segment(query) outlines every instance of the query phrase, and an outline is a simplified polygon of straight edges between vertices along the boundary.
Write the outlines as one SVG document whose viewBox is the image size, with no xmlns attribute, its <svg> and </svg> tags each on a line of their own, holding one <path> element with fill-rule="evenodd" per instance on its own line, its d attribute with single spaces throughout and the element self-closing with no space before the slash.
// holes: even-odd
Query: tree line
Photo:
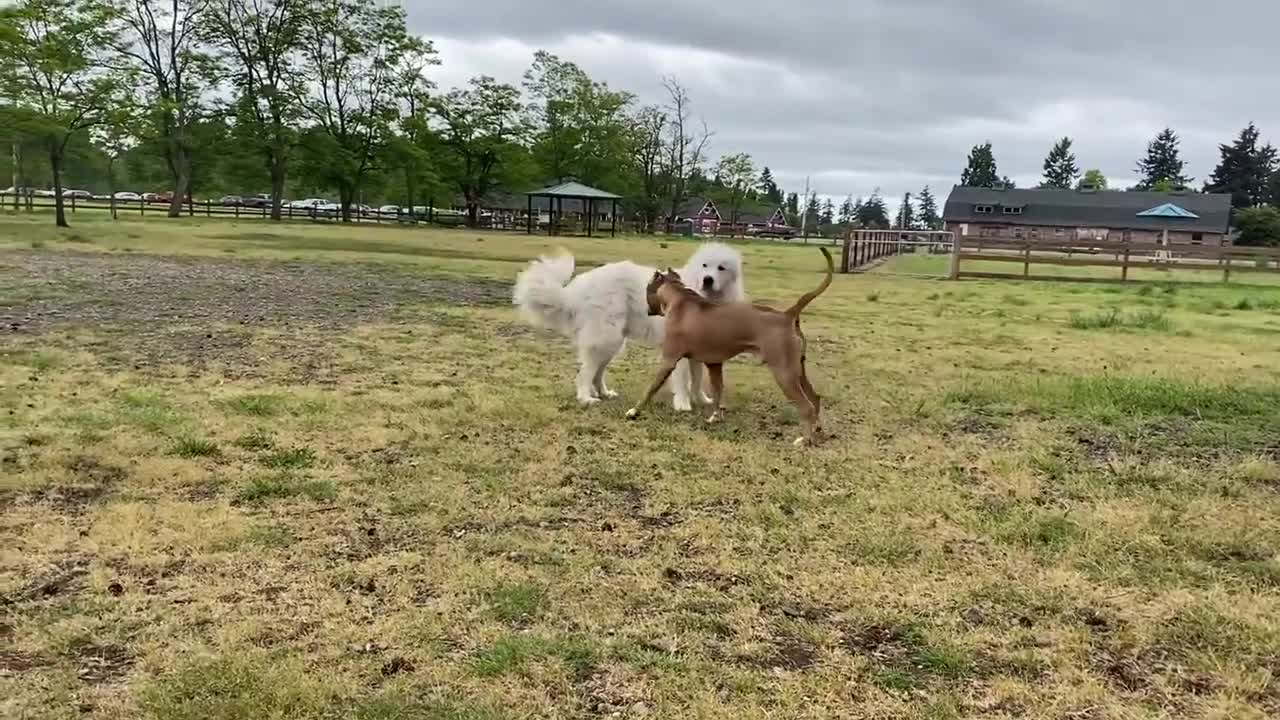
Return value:
<svg viewBox="0 0 1280 720">
<path fill-rule="evenodd" d="M 745 212 L 768 214 L 785 205 L 791 223 L 836 224 L 831 203 L 803 219 L 797 193 L 784 194 L 768 167 L 759 168 L 748 153 L 731 153 L 714 162 L 707 151 L 714 132 L 695 113 L 691 95 L 676 77 L 664 78 L 665 101 L 642 105 L 634 95 L 594 79 L 574 63 L 539 50 L 518 86 L 479 75 L 460 88 L 440 90 L 429 80 L 429 70 L 442 61 L 431 41 L 408 32 L 403 10 L 372 0 L 18 0 L 0 10 L 0 141 L 11 150 L 3 161 L 15 187 L 52 187 L 57 225 L 67 225 L 61 198 L 68 182 L 94 185 L 111 193 L 125 187 L 169 190 L 171 217 L 195 191 L 212 196 L 270 189 L 272 218 L 279 220 L 285 192 L 298 196 L 336 193 L 344 221 L 357 203 L 393 200 L 412 207 L 461 196 L 473 224 L 485 199 L 498 190 L 519 190 L 571 179 L 622 194 L 630 215 L 648 229 L 677 214 L 691 197 L 711 197 L 733 223 Z M 841 208 L 840 221 L 887 228 L 889 221 L 878 196 Z"/>
<path fill-rule="evenodd" d="M 1254 123 L 1249 123 L 1232 142 L 1219 145 L 1220 161 L 1208 178 L 1197 191 L 1232 195 L 1233 223 L 1240 232 L 1239 244 L 1280 246 L 1280 156 L 1273 145 L 1262 142 L 1260 132 Z M 1127 190 L 1163 192 L 1193 191 L 1194 178 L 1188 176 L 1180 152 L 1180 139 L 1174 130 L 1166 128 L 1148 143 L 1147 151 L 1137 162 L 1135 171 L 1140 180 Z M 1108 190 L 1107 178 L 1099 169 L 1082 172 L 1073 151 L 1073 140 L 1068 136 L 1056 142 L 1045 158 L 1040 188 Z M 1011 180 L 999 175 L 991 142 L 976 145 L 971 151 L 960 184 L 975 187 L 1015 187 Z"/>
</svg>

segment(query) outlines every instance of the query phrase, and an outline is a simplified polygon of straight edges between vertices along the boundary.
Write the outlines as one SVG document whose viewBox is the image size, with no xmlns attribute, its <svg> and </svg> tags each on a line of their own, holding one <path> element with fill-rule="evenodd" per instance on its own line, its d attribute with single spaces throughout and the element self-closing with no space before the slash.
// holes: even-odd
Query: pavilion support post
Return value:
<svg viewBox="0 0 1280 720">
<path fill-rule="evenodd" d="M 585 199 L 587 213 L 586 214 L 586 222 L 587 236 L 592 238 L 592 226 L 594 219 L 594 199 Z"/>
<path fill-rule="evenodd" d="M 616 237 L 617 215 L 617 199 L 612 199 L 611 222 L 611 237 Z"/>
<path fill-rule="evenodd" d="M 533 209 L 534 204 L 532 195 L 527 195 L 528 206 L 526 220 L 526 224 L 527 234 L 532 234 L 534 226 Z"/>
</svg>

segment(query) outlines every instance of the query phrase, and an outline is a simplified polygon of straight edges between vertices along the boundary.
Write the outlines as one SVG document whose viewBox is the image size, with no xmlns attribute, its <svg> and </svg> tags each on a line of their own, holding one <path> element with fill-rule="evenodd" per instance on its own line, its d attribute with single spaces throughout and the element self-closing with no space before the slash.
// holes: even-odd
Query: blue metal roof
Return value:
<svg viewBox="0 0 1280 720">
<path fill-rule="evenodd" d="M 1199 219 L 1200 216 L 1174 204 L 1167 203 L 1136 214 L 1140 217 L 1155 217 L 1189 219 Z"/>
</svg>

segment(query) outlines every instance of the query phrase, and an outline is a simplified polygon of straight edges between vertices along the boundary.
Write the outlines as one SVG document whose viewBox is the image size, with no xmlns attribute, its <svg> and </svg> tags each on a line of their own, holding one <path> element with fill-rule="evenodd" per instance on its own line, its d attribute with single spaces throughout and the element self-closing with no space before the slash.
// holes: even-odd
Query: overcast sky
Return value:
<svg viewBox="0 0 1280 720">
<path fill-rule="evenodd" d="M 1044 156 L 1058 137 L 1070 135 L 1082 168 L 1100 168 L 1115 184 L 1127 185 L 1148 140 L 1166 125 L 1176 129 L 1197 187 L 1216 165 L 1218 145 L 1253 120 L 1268 140 L 1280 144 L 1280 5 L 1276 0 L 850 0 L 403 0 L 412 30 L 434 40 L 443 64 L 429 73 L 443 90 L 482 73 L 516 84 L 539 48 L 580 64 L 592 77 L 636 94 L 643 103 L 662 102 L 661 76 L 676 75 L 691 91 L 695 111 L 714 129 L 712 155 L 744 151 L 771 168 L 785 191 L 802 191 L 806 175 L 823 196 L 867 195 L 879 186 L 891 202 L 928 184 L 942 198 L 957 181 L 971 146 L 990 139 L 1001 171 L 1022 186 L 1038 184 Z"/>
</svg>

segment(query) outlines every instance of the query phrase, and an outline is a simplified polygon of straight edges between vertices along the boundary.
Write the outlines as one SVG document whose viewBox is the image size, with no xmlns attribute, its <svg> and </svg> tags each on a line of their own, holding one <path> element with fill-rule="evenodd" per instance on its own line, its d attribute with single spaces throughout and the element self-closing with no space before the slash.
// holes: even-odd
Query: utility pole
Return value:
<svg viewBox="0 0 1280 720">
<path fill-rule="evenodd" d="M 801 226 L 800 230 L 802 239 L 807 243 L 808 237 L 806 227 L 807 223 L 808 207 L 810 192 L 810 178 L 806 176 L 804 193 L 801 200 L 799 209 L 801 216 Z"/>
</svg>

